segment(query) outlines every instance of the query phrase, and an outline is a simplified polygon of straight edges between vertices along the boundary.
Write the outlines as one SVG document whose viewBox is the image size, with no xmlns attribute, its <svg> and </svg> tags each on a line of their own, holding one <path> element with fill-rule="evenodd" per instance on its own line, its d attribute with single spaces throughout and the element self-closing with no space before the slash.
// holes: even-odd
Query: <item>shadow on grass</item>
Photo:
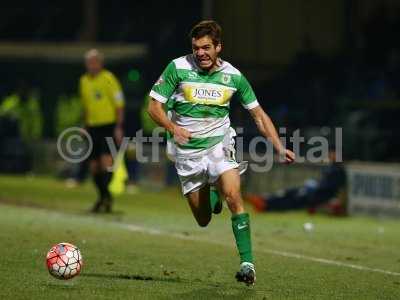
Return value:
<svg viewBox="0 0 400 300">
<path fill-rule="evenodd" d="M 127 274 L 115 274 L 93 273 L 85 273 L 80 275 L 83 277 L 87 277 L 117 280 L 151 281 L 155 282 L 176 283 L 192 286 L 202 286 L 202 289 L 194 289 L 190 292 L 185 293 L 179 292 L 179 287 L 173 295 L 180 299 L 216 299 L 214 298 L 231 300 L 240 299 L 253 299 L 258 295 L 254 287 L 246 287 L 241 284 L 235 285 L 227 285 L 223 283 L 209 282 L 196 278 L 197 279 L 186 280 L 179 277 L 165 277 L 149 276 L 134 274 L 129 275 Z M 264 297 L 260 297 L 260 299 L 264 299 Z"/>
<path fill-rule="evenodd" d="M 150 281 L 169 282 L 173 282 L 177 283 L 180 282 L 184 282 L 178 277 L 159 277 L 149 276 L 134 274 L 130 275 L 126 274 L 114 274 L 94 273 L 84 273 L 80 275 L 83 277 L 87 277 L 112 279 L 125 280 L 146 281 Z"/>
</svg>

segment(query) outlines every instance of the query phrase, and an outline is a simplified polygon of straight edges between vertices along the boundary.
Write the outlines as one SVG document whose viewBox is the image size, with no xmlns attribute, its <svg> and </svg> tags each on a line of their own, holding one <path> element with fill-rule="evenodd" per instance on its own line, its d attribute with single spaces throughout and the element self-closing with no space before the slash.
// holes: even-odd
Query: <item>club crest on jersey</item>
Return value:
<svg viewBox="0 0 400 300">
<path fill-rule="evenodd" d="M 188 74 L 188 76 L 190 79 L 194 79 L 198 77 L 198 74 L 196 72 L 192 71 L 191 70 Z"/>
<path fill-rule="evenodd" d="M 223 74 L 222 77 L 222 81 L 225 85 L 226 84 L 230 83 L 231 79 L 231 76 L 227 74 Z"/>
</svg>

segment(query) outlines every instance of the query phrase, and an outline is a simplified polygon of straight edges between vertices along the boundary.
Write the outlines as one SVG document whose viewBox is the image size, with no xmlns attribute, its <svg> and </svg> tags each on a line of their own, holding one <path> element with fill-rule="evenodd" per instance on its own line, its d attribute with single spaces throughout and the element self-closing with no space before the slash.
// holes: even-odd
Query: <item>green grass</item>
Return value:
<svg viewBox="0 0 400 300">
<path fill-rule="evenodd" d="M 142 190 L 136 195 L 124 195 L 117 199 L 114 215 L 93 216 L 86 213 L 95 197 L 94 189 L 89 183 L 75 189 L 68 189 L 62 182 L 49 178 L 0 176 L 0 299 L 81 299 L 301 299 L 400 299 L 400 276 L 333 265 L 301 258 L 286 257 L 270 251 L 284 251 L 309 257 L 322 258 L 354 265 L 400 273 L 400 223 L 396 220 L 380 220 L 369 218 L 333 218 L 325 216 L 310 216 L 304 213 L 252 214 L 252 226 L 257 272 L 257 284 L 252 288 L 235 282 L 234 275 L 238 268 L 238 259 L 234 245 L 229 215 L 225 208 L 223 215 L 215 216 L 210 225 L 204 229 L 197 226 L 187 205 L 177 189 L 150 192 Z M 52 244 L 63 241 L 71 242 L 81 249 L 85 263 L 82 273 L 79 277 L 69 281 L 59 281 L 48 274 L 44 264 L 45 254 Z M 315 230 L 310 233 L 304 232 L 302 225 L 310 221 L 315 224 Z"/>
</svg>

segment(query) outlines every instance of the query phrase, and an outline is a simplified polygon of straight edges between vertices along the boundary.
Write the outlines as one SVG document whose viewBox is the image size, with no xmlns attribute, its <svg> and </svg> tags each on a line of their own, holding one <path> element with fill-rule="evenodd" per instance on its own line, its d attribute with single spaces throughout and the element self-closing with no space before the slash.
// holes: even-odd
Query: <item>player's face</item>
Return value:
<svg viewBox="0 0 400 300">
<path fill-rule="evenodd" d="M 217 60 L 218 56 L 222 49 L 221 44 L 215 45 L 212 40 L 209 36 L 205 36 L 198 39 L 192 39 L 192 50 L 199 67 L 205 70 L 209 70 L 216 65 Z"/>
<path fill-rule="evenodd" d="M 85 62 L 86 68 L 88 73 L 92 75 L 94 75 L 98 74 L 101 70 L 103 66 L 101 59 L 95 56 L 89 58 L 87 58 Z"/>
</svg>

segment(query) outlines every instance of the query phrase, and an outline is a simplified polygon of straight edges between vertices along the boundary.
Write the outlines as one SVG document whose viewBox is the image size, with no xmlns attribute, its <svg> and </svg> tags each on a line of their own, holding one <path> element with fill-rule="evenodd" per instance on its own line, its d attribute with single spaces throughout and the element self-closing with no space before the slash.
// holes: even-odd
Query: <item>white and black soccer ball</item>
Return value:
<svg viewBox="0 0 400 300">
<path fill-rule="evenodd" d="M 75 246 L 69 243 L 60 243 L 55 245 L 51 248 L 47 254 L 46 259 L 46 263 L 49 273 L 56 278 L 65 280 L 70 279 L 80 274 L 83 264 L 82 256 L 79 249 Z"/>
</svg>

